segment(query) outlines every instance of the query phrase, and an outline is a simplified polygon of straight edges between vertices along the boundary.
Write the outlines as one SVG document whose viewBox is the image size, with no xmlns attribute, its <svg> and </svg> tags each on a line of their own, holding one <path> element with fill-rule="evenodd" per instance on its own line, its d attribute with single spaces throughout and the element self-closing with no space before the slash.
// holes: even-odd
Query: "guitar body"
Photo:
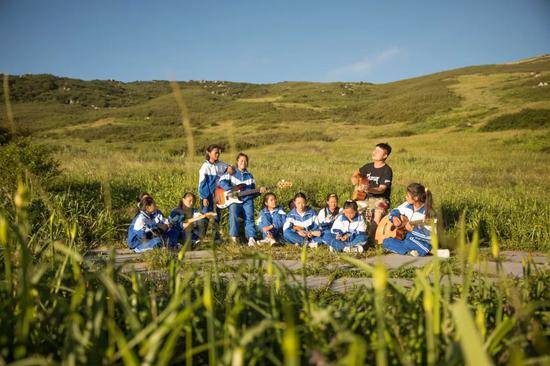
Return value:
<svg viewBox="0 0 550 366">
<path fill-rule="evenodd" d="M 246 185 L 238 185 L 233 187 L 231 191 L 225 191 L 222 187 L 217 187 L 214 194 L 214 200 L 217 207 L 221 209 L 226 208 L 235 203 L 243 203 L 241 197 L 253 194 L 260 194 L 262 190 L 258 189 L 251 189 L 243 191 Z M 273 186 L 267 188 L 273 188 L 284 189 L 292 186 L 292 182 L 281 180 L 277 184 Z"/>
<path fill-rule="evenodd" d="M 394 225 L 389 219 L 389 215 L 382 218 L 377 227 L 375 235 L 375 240 L 377 244 L 381 245 L 384 239 L 389 238 L 395 238 L 399 240 L 403 240 L 406 235 L 406 230 L 403 228 L 399 228 Z"/>
<path fill-rule="evenodd" d="M 352 197 L 351 195 L 352 200 L 357 201 L 362 201 L 367 199 L 367 193 L 363 191 L 355 190 L 352 193 Z"/>
<path fill-rule="evenodd" d="M 369 182 L 368 177 L 357 174 L 356 176 L 357 182 L 357 183 L 352 193 L 352 200 L 357 201 L 362 201 L 367 199 L 368 195 L 368 193 L 364 191 L 360 190 L 357 189 L 358 186 L 363 185 L 369 185 Z"/>
<path fill-rule="evenodd" d="M 242 203 L 243 201 L 239 199 L 239 194 L 240 190 L 245 186 L 236 186 L 233 190 L 229 191 L 225 191 L 222 187 L 217 187 L 214 194 L 214 198 L 216 206 L 221 209 L 226 208 L 235 203 Z"/>
</svg>

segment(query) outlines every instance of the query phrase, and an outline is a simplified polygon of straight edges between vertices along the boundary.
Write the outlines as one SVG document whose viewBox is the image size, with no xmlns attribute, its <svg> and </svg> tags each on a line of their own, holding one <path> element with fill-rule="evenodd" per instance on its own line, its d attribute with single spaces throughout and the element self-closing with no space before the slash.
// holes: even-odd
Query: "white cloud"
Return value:
<svg viewBox="0 0 550 366">
<path fill-rule="evenodd" d="M 402 54 L 402 50 L 397 47 L 390 47 L 372 56 L 368 56 L 354 63 L 330 70 L 327 74 L 327 78 L 330 80 L 355 79 L 362 78 L 368 76 L 371 71 L 381 64 L 392 60 Z"/>
</svg>

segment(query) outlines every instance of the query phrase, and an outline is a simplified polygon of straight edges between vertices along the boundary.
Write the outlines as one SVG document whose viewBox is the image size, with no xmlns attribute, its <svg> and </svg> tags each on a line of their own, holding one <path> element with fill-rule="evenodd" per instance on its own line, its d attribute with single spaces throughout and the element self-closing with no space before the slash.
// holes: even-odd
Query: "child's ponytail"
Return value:
<svg viewBox="0 0 550 366">
<path fill-rule="evenodd" d="M 425 188 L 425 200 L 424 204 L 425 210 L 425 217 L 428 219 L 434 218 L 433 203 L 433 196 L 431 191 L 427 188 Z"/>
<path fill-rule="evenodd" d="M 407 190 L 412 196 L 412 197 L 417 199 L 424 204 L 425 214 L 426 219 L 434 218 L 433 201 L 433 196 L 430 190 L 422 185 L 418 183 L 412 183 L 408 185 Z"/>
</svg>

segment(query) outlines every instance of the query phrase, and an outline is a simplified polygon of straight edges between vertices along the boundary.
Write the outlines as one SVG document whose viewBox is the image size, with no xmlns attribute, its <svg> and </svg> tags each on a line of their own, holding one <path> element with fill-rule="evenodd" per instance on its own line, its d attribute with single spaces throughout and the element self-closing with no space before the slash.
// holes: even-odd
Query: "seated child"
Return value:
<svg viewBox="0 0 550 366">
<path fill-rule="evenodd" d="M 322 232 L 322 239 L 326 234 L 330 234 L 330 230 L 336 218 L 342 211 L 338 206 L 338 196 L 334 193 L 329 193 L 326 198 L 326 204 L 325 208 L 321 209 L 317 215 L 317 223 L 320 228 Z"/>
<path fill-rule="evenodd" d="M 129 248 L 134 250 L 137 254 L 157 247 L 161 247 L 168 238 L 168 232 L 170 228 L 169 222 L 158 209 L 152 197 L 146 195 L 139 205 L 139 211 L 134 218 L 128 230 L 128 237 L 127 241 Z"/>
<path fill-rule="evenodd" d="M 316 214 L 314 210 L 307 206 L 307 199 L 304 193 L 298 192 L 295 196 L 293 201 L 295 208 L 288 213 L 283 229 L 283 238 L 289 243 L 301 246 L 305 244 L 314 249 L 320 241 L 321 232 L 316 222 Z"/>
<path fill-rule="evenodd" d="M 345 202 L 343 209 L 343 213 L 337 217 L 333 224 L 329 234 L 324 236 L 324 240 L 328 244 L 332 251 L 340 251 L 358 253 L 363 253 L 363 246 L 367 243 L 366 228 L 366 224 L 362 216 L 358 211 L 358 206 L 356 202 L 352 200 L 349 200 Z"/>
<path fill-rule="evenodd" d="M 180 201 L 178 207 L 172 210 L 169 218 L 172 228 L 170 231 L 170 245 L 174 247 L 179 243 L 183 243 L 187 245 L 189 249 L 200 241 L 199 238 L 200 230 L 198 221 L 189 223 L 189 219 L 196 219 L 202 216 L 199 212 L 196 211 L 194 207 L 196 198 L 194 194 L 190 192 L 186 192 Z"/>
<path fill-rule="evenodd" d="M 407 187 L 406 202 L 390 212 L 389 218 L 396 227 L 404 227 L 407 233 L 403 241 L 395 238 L 386 238 L 383 242 L 383 247 L 388 250 L 403 255 L 408 254 L 414 256 L 426 256 L 432 249 L 430 241 L 431 231 L 431 226 L 417 225 L 411 226 L 408 221 L 427 220 L 433 218 L 433 211 L 432 207 L 433 203 L 432 194 L 425 187 L 418 183 L 412 183 Z"/>
<path fill-rule="evenodd" d="M 277 205 L 277 199 L 275 193 L 266 193 L 263 200 L 264 207 L 260 212 L 260 216 L 258 222 L 258 227 L 262 234 L 262 239 L 261 243 L 269 244 L 272 245 L 283 239 L 283 228 L 286 218 L 286 213 L 282 207 Z"/>
</svg>

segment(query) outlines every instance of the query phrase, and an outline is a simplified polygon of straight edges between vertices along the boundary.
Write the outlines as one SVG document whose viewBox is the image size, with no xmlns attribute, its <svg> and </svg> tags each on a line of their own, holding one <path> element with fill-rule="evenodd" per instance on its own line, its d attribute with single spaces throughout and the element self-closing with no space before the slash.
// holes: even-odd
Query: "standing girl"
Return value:
<svg viewBox="0 0 550 366">
<path fill-rule="evenodd" d="M 262 243 L 264 243 L 272 245 L 283 239 L 283 228 L 286 218 L 286 213 L 282 207 L 277 205 L 277 199 L 275 193 L 266 193 L 263 202 L 264 208 L 261 210 L 258 225 L 258 227 L 262 234 Z"/>
<path fill-rule="evenodd" d="M 330 231 L 330 233 L 324 236 L 326 242 L 330 247 L 332 251 L 339 251 L 361 253 L 364 251 L 363 246 L 367 243 L 366 230 L 366 224 L 362 216 L 358 211 L 358 206 L 356 202 L 352 200 L 349 200 L 344 203 L 343 213 L 338 216 L 334 222 Z"/>
<path fill-rule="evenodd" d="M 407 187 L 406 202 L 390 212 L 389 218 L 396 227 L 404 227 L 407 233 L 403 241 L 395 238 L 386 238 L 383 242 L 383 247 L 388 250 L 400 254 L 408 254 L 414 256 L 426 256 L 432 249 L 430 242 L 431 230 L 431 226 L 426 226 L 410 225 L 409 221 L 426 220 L 433 218 L 433 201 L 431 192 L 427 190 L 424 186 L 418 183 L 412 183 Z"/>
<path fill-rule="evenodd" d="M 233 242 L 237 242 L 239 227 L 239 217 L 243 217 L 245 224 L 245 233 L 249 246 L 254 246 L 256 242 L 255 238 L 256 234 L 256 230 L 254 222 L 254 204 L 253 200 L 260 194 L 266 191 L 265 187 L 261 187 L 259 193 L 247 195 L 242 197 L 242 203 L 234 203 L 229 206 L 229 234 Z M 248 156 L 242 152 L 237 155 L 237 170 L 233 173 L 226 173 L 220 179 L 219 186 L 226 191 L 229 191 L 240 185 L 241 191 L 256 189 L 256 183 L 251 173 L 247 170 L 249 162 Z"/>
<path fill-rule="evenodd" d="M 217 215 L 215 219 L 216 225 L 219 225 L 221 214 L 220 210 L 216 206 L 214 200 L 214 194 L 220 178 L 225 173 L 233 174 L 233 168 L 225 163 L 219 160 L 221 149 L 217 144 L 211 144 L 206 150 L 206 158 L 199 171 L 199 183 L 198 188 L 200 200 L 200 209 L 202 214 L 215 211 Z M 200 226 L 200 237 L 202 238 L 206 233 L 208 220 L 206 218 Z M 218 228 L 216 230 L 215 239 L 218 240 L 220 236 Z"/>
<path fill-rule="evenodd" d="M 307 198 L 304 193 L 298 192 L 293 199 L 294 208 L 288 213 L 283 229 L 283 236 L 286 241 L 292 244 L 302 245 L 307 244 L 308 246 L 313 248 L 317 246 L 320 241 L 321 231 L 316 221 L 316 214 L 314 210 L 307 206 Z"/>
</svg>

